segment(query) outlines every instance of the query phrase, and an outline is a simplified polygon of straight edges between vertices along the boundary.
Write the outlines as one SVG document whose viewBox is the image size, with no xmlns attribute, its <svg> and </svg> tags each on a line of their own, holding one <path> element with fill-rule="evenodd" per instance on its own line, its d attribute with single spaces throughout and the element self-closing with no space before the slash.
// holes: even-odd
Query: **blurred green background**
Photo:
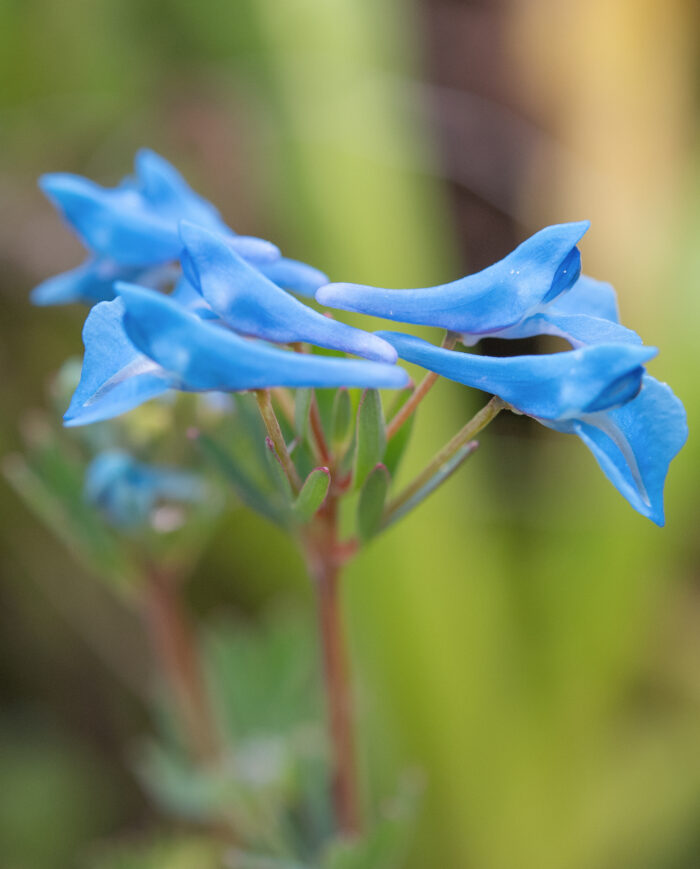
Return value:
<svg viewBox="0 0 700 869">
<path fill-rule="evenodd" d="M 46 383 L 65 357 L 81 352 L 82 309 L 31 309 L 27 293 L 40 279 L 78 263 L 82 254 L 36 189 L 41 171 L 72 170 L 111 184 L 129 170 L 134 150 L 146 144 L 173 161 L 238 231 L 272 238 L 290 255 L 312 262 L 335 278 L 402 287 L 434 284 L 490 264 L 543 224 L 589 217 L 594 225 L 582 245 L 585 270 L 617 286 L 624 322 L 663 350 L 650 368 L 685 400 L 692 432 L 698 419 L 697 324 L 700 319 L 700 174 L 697 5 L 691 0 L 260 0 L 0 0 L 0 331 L 0 450 L 16 450 L 34 409 L 46 405 Z M 672 466 L 667 491 L 667 529 L 660 530 L 629 509 L 579 442 L 509 415 L 486 432 L 479 455 L 422 509 L 371 547 L 348 575 L 346 602 L 356 663 L 365 779 L 376 800 L 406 766 L 424 769 L 427 790 L 409 865 L 511 869 L 693 869 L 700 864 L 700 596 L 697 527 L 698 449 L 694 438 Z M 2 565 L 0 592 L 0 865 L 9 869 L 82 866 L 96 840 L 143 835 L 161 823 L 128 769 L 130 747 L 150 725 L 142 704 L 145 646 L 135 616 L 86 576 L 5 485 L 0 490 Z M 293 549 L 264 523 L 238 511 L 227 519 L 189 586 L 190 603 L 203 619 L 231 611 L 252 620 L 281 592 L 307 598 L 301 566 Z M 404 473 L 415 472 L 477 405 L 478 397 L 441 382 L 421 415 Z"/>
</svg>

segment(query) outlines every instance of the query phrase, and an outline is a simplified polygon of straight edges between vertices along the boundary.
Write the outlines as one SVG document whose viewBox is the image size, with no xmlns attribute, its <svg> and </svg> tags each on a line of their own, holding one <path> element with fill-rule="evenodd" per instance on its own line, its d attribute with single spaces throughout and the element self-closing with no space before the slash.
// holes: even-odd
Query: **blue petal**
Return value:
<svg viewBox="0 0 700 869">
<path fill-rule="evenodd" d="M 397 291 L 344 283 L 329 284 L 317 292 L 316 299 L 322 304 L 399 321 L 441 327 L 460 333 L 477 334 L 489 333 L 518 323 L 535 309 L 573 286 L 580 274 L 580 255 L 576 245 L 589 226 L 588 221 L 547 227 L 528 239 L 501 261 L 478 273 L 447 284 L 424 289 Z"/>
<path fill-rule="evenodd" d="M 92 257 L 76 268 L 50 278 L 35 287 L 30 296 L 32 303 L 41 306 L 81 303 L 91 306 L 101 301 L 109 301 L 115 298 L 114 285 L 115 280 L 134 281 L 153 288 L 163 288 L 173 281 L 176 276 L 174 269 L 165 266 L 146 269 L 139 267 L 122 266 L 108 259 Z"/>
<path fill-rule="evenodd" d="M 83 425 L 115 417 L 167 391 L 174 383 L 174 379 L 136 349 L 126 335 L 123 325 L 124 304 L 120 299 L 109 302 L 101 302 L 92 309 L 86 320 L 83 331 L 85 354 L 80 381 L 64 418 L 66 426 Z M 143 290 L 155 296 L 160 295 L 150 290 Z"/>
<path fill-rule="evenodd" d="M 397 355 L 392 347 L 376 336 L 323 316 L 287 293 L 238 256 L 221 236 L 184 221 L 181 225 L 181 234 L 186 250 L 186 274 L 214 311 L 236 331 L 277 343 L 308 342 L 322 347 L 344 351 L 376 360 L 394 363 Z"/>
<path fill-rule="evenodd" d="M 135 280 L 142 269 L 136 268 L 125 268 L 109 260 L 90 258 L 73 270 L 51 277 L 35 287 L 30 296 L 32 303 L 41 306 L 66 304 L 78 302 L 92 304 L 114 298 L 113 284 L 116 279 Z"/>
<path fill-rule="evenodd" d="M 150 149 L 142 148 L 137 153 L 135 159 L 135 168 L 144 198 L 161 216 L 166 217 L 176 226 L 180 219 L 186 218 L 206 226 L 224 231 L 228 231 L 216 207 L 193 191 L 179 172 L 166 160 Z"/>
<path fill-rule="evenodd" d="M 328 283 L 328 278 L 325 274 L 314 267 L 302 262 L 282 257 L 277 260 L 268 264 L 258 265 L 257 268 L 270 280 L 284 289 L 302 295 L 312 297 L 318 289 Z"/>
<path fill-rule="evenodd" d="M 429 369 L 458 382 L 495 394 L 524 414 L 551 420 L 569 419 L 585 412 L 602 410 L 631 400 L 639 390 L 643 373 L 643 364 L 658 353 L 656 349 L 629 345 L 598 345 L 556 354 L 499 358 L 457 352 L 437 347 L 416 337 L 392 332 L 382 332 L 383 336 L 395 346 L 401 358 Z"/>
<path fill-rule="evenodd" d="M 516 325 L 487 334 L 471 335 L 462 335 L 462 340 L 468 347 L 484 337 L 497 337 L 505 339 L 517 339 L 546 334 L 562 337 L 575 347 L 598 343 L 641 343 L 640 337 L 634 332 L 619 324 L 619 320 L 615 292 L 611 285 L 584 276 L 580 278 L 571 290 L 561 295 Z"/>
<path fill-rule="evenodd" d="M 218 316 L 210 307 L 205 300 L 188 279 L 183 274 L 178 281 L 170 297 L 183 307 L 203 319 L 218 320 Z"/>
<path fill-rule="evenodd" d="M 547 310 L 563 315 L 584 315 L 619 323 L 619 314 L 616 293 L 611 284 L 582 275 L 574 285 L 570 291 L 557 297 L 551 304 L 547 306 Z"/>
<path fill-rule="evenodd" d="M 686 442 L 688 432 L 686 414 L 682 404 L 667 385 L 645 374 L 639 396 L 623 406 L 607 412 L 594 414 L 564 423 L 544 424 L 563 432 L 577 434 L 594 455 L 603 472 L 617 489 L 636 510 L 660 526 L 664 525 L 663 489 L 670 463 Z"/>
<path fill-rule="evenodd" d="M 142 266 L 165 262 L 177 258 L 180 247 L 175 223 L 150 208 L 137 190 L 124 186 L 107 190 L 86 179 L 71 174 L 55 173 L 42 176 L 40 183 L 41 188 L 60 210 L 86 246 L 93 252 L 110 258 L 123 265 Z"/>
<path fill-rule="evenodd" d="M 280 252 L 277 246 L 268 241 L 256 237 L 237 235 L 224 223 L 217 209 L 209 202 L 192 190 L 179 172 L 166 160 L 151 150 L 145 148 L 138 151 L 135 160 L 135 168 L 140 185 L 139 189 L 147 206 L 161 217 L 168 219 L 176 232 L 180 220 L 185 219 L 224 234 L 228 242 L 239 255 L 252 262 L 259 263 L 270 263 L 280 258 Z"/>
<path fill-rule="evenodd" d="M 271 268 L 281 257 L 279 248 L 271 242 L 257 237 L 234 234 L 228 229 L 228 235 L 222 235 L 231 249 L 244 259 L 259 268 L 264 269 Z"/>
<path fill-rule="evenodd" d="M 242 338 L 221 326 L 200 319 L 185 310 L 169 297 L 130 284 L 118 284 L 116 288 L 125 305 L 124 327 L 133 345 L 178 380 L 178 388 L 193 391 L 235 391 L 280 386 L 310 386 L 323 387 L 352 386 L 401 388 L 409 381 L 406 373 L 396 366 L 371 362 L 339 359 L 287 352 Z"/>
<path fill-rule="evenodd" d="M 223 224 L 215 208 L 191 190 L 179 173 L 164 160 L 152 152 L 145 150 L 138 153 L 136 160 L 137 178 L 127 180 L 115 188 L 106 189 L 82 177 L 66 173 L 55 173 L 42 176 L 40 186 L 84 243 L 92 252 L 126 266 L 145 266 L 164 263 L 178 258 L 181 248 L 178 232 L 178 221 L 184 218 L 195 220 L 226 234 L 232 246 L 243 256 L 255 262 L 268 262 L 280 257 L 276 246 L 264 240 L 236 235 Z"/>
</svg>

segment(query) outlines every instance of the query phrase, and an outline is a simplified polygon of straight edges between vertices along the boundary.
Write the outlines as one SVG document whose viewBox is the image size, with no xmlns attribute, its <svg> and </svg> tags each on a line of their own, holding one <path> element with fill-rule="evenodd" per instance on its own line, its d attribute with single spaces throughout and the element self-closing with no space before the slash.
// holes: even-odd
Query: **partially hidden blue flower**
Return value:
<svg viewBox="0 0 700 869">
<path fill-rule="evenodd" d="M 178 232 L 179 220 L 187 219 L 221 233 L 236 252 L 254 264 L 272 281 L 287 290 L 309 296 L 328 281 L 326 275 L 309 265 L 281 256 L 277 246 L 261 239 L 238 235 L 225 225 L 215 207 L 194 192 L 173 166 L 149 149 L 141 149 L 135 158 L 135 176 L 125 178 L 116 188 L 105 189 L 87 179 L 69 173 L 55 173 L 42 176 L 39 184 L 91 253 L 81 266 L 43 281 L 32 293 L 32 302 L 38 305 L 67 304 L 77 302 L 91 305 L 114 298 L 114 282 L 121 280 L 164 289 L 164 284 L 154 282 L 154 266 L 159 280 L 165 275 L 156 267 L 177 261 L 181 247 Z"/>
<path fill-rule="evenodd" d="M 684 445 L 688 435 L 685 409 L 669 387 L 645 373 L 642 366 L 656 351 L 633 342 L 625 344 L 593 344 L 568 352 L 536 356 L 497 358 L 477 356 L 438 348 L 417 338 L 396 333 L 380 333 L 396 347 L 400 357 L 458 381 L 497 394 L 521 412 L 532 416 L 550 429 L 578 435 L 592 452 L 603 472 L 634 509 L 660 526 L 664 524 L 663 488 L 670 463 Z"/>
<path fill-rule="evenodd" d="M 182 222 L 180 231 L 185 250 L 182 259 L 185 276 L 200 293 L 211 308 L 223 321 L 238 332 L 278 343 L 308 342 L 323 347 L 363 356 L 373 360 L 394 363 L 397 357 L 392 346 L 377 336 L 324 316 L 287 293 L 240 257 L 221 235 L 187 222 Z"/>
<path fill-rule="evenodd" d="M 477 273 L 446 284 L 423 289 L 393 290 L 346 283 L 332 283 L 318 290 L 316 298 L 320 304 L 408 323 L 436 326 L 465 335 L 484 335 L 515 326 L 570 289 L 580 277 L 581 262 L 577 243 L 590 226 L 588 220 L 551 226 L 541 230 L 520 245 L 502 260 Z"/>
<path fill-rule="evenodd" d="M 111 524 L 121 528 L 134 528 L 145 523 L 150 517 L 155 507 L 163 502 L 194 503 L 203 501 L 206 496 L 206 487 L 202 479 L 197 475 L 174 468 L 155 466 L 139 462 L 126 452 L 119 450 L 107 450 L 95 457 L 87 469 L 84 490 L 86 500 L 97 507 Z"/>
<path fill-rule="evenodd" d="M 144 149 L 138 152 L 135 162 L 136 177 L 127 178 L 114 188 L 103 188 L 88 179 L 68 173 L 46 174 L 40 180 L 40 187 L 62 213 L 69 225 L 93 253 L 125 266 L 152 266 L 177 259 L 181 248 L 177 226 L 181 219 L 188 218 L 226 233 L 230 243 L 244 256 L 261 261 L 276 259 L 280 252 L 274 245 L 261 239 L 238 236 L 224 224 L 215 208 L 192 190 L 172 166 L 152 151 Z"/>
<path fill-rule="evenodd" d="M 67 426 L 81 425 L 117 416 L 171 389 L 187 391 L 240 391 L 279 386 L 302 387 L 320 387 L 355 386 L 381 388 L 403 388 L 408 382 L 407 373 L 395 365 L 359 360 L 340 359 L 291 352 L 240 337 L 220 324 L 202 319 L 172 298 L 135 285 L 117 284 L 118 300 L 98 304 L 89 314 L 83 332 L 85 354 L 80 381 L 64 419 Z"/>
</svg>

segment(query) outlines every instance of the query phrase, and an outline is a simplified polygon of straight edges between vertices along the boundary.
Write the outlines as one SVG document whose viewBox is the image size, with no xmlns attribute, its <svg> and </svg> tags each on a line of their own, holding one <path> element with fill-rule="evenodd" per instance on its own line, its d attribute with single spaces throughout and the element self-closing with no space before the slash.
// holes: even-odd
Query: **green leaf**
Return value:
<svg viewBox="0 0 700 869">
<path fill-rule="evenodd" d="M 328 468 L 320 467 L 314 469 L 307 477 L 294 504 L 294 514 L 303 522 L 308 522 L 322 505 L 327 494 L 330 484 L 330 473 Z"/>
<path fill-rule="evenodd" d="M 309 388 L 298 388 L 296 394 L 294 408 L 294 418 L 295 428 L 298 438 L 303 439 L 306 437 L 308 428 L 311 403 L 313 395 L 313 390 Z"/>
<path fill-rule="evenodd" d="M 434 476 L 408 499 L 396 509 L 392 509 L 389 504 L 390 513 L 386 514 L 383 524 L 383 528 L 387 528 L 406 515 L 421 503 L 451 476 L 469 456 L 473 454 L 478 447 L 478 442 L 473 441 L 466 444 L 436 472 Z"/>
<path fill-rule="evenodd" d="M 310 728 L 323 728 L 323 701 L 315 635 L 314 614 L 312 610 L 300 609 L 288 600 L 266 614 L 255 624 L 221 616 L 207 624 L 202 644 L 205 668 L 224 735 L 236 744 L 261 735 L 289 735 L 302 731 L 307 734 Z M 323 747 L 313 745 L 314 750 L 324 751 Z"/>
<path fill-rule="evenodd" d="M 360 539 L 365 542 L 375 536 L 381 529 L 385 501 L 390 482 L 390 475 L 386 467 L 382 464 L 378 464 L 367 477 L 360 494 L 357 510 L 357 528 Z"/>
<path fill-rule="evenodd" d="M 331 438 L 333 449 L 338 453 L 346 444 L 351 434 L 353 409 L 352 408 L 352 402 L 347 388 L 341 387 L 336 393 L 334 400 L 332 413 Z"/>
<path fill-rule="evenodd" d="M 383 460 L 386 444 L 386 434 L 380 396 L 378 391 L 374 389 L 369 389 L 364 392 L 358 409 L 353 478 L 355 489 L 359 490 L 367 477 L 374 467 Z"/>
</svg>

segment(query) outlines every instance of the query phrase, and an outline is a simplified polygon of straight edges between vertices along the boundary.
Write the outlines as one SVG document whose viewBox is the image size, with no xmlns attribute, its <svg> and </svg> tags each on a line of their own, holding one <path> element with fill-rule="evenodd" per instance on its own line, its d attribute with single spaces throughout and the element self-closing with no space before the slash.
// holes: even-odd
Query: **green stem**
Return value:
<svg viewBox="0 0 700 869">
<path fill-rule="evenodd" d="M 430 371 L 418 385 L 410 397 L 388 424 L 386 430 L 387 439 L 391 439 L 411 416 L 439 378 L 439 374 Z M 443 340 L 441 347 L 449 350 L 453 349 L 459 337 L 457 333 L 448 331 Z"/>
<path fill-rule="evenodd" d="M 289 453 L 276 415 L 273 407 L 269 389 L 260 389 L 255 391 L 257 401 L 260 413 L 270 438 L 294 493 L 298 494 L 302 484 L 298 473 Z"/>
<path fill-rule="evenodd" d="M 385 511 L 385 520 L 389 517 L 419 491 L 430 482 L 433 477 L 463 446 L 469 442 L 493 420 L 507 405 L 498 396 L 495 396 L 439 451 L 422 472 L 400 493 L 390 502 Z"/>
</svg>

